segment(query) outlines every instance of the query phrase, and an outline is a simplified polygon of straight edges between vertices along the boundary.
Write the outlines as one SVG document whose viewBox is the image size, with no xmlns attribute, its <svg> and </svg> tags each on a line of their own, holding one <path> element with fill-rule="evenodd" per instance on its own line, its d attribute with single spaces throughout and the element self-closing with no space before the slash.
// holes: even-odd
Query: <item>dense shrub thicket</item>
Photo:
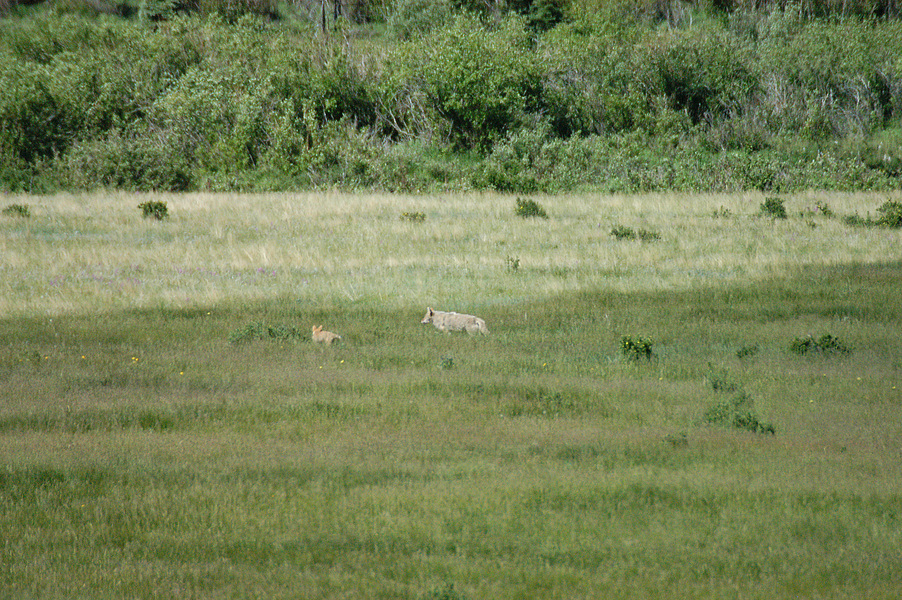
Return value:
<svg viewBox="0 0 902 600">
<path fill-rule="evenodd" d="M 109 187 L 133 190 L 261 190 L 328 187 L 409 190 L 480 188 L 527 192 L 590 189 L 609 191 L 696 190 L 889 189 L 902 183 L 902 25 L 895 2 L 868 0 L 781 2 L 713 0 L 702 2 L 518 0 L 505 4 L 460 0 L 405 0 L 346 3 L 344 13 L 354 19 L 329 17 L 323 31 L 319 3 L 282 5 L 263 0 L 166 0 L 86 5 L 70 0 L 25 7 L 0 4 L 0 114 L 0 189 L 40 191 Z"/>
</svg>

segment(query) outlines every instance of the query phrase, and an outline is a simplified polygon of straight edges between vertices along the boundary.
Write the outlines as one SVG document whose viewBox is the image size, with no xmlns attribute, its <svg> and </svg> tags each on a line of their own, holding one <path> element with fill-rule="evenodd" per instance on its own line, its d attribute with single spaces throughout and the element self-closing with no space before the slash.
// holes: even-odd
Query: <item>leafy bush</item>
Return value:
<svg viewBox="0 0 902 600">
<path fill-rule="evenodd" d="M 519 269 L 520 265 L 520 257 L 507 256 L 507 271 L 512 273 L 516 273 Z"/>
<path fill-rule="evenodd" d="M 144 218 L 153 218 L 157 220 L 162 220 L 168 217 L 168 207 L 165 201 L 146 201 L 138 205 L 142 212 Z"/>
<path fill-rule="evenodd" d="M 20 204 L 10 204 L 3 209 L 2 212 L 3 215 L 8 216 L 26 218 L 30 217 L 30 210 L 28 205 Z"/>
<path fill-rule="evenodd" d="M 760 351 L 760 347 L 757 343 L 753 345 L 747 345 L 743 346 L 736 351 L 736 358 L 742 359 L 752 357 L 757 355 Z"/>
<path fill-rule="evenodd" d="M 659 240 L 661 236 L 658 232 L 642 229 L 635 230 L 626 226 L 616 225 L 612 229 L 610 234 L 618 240 L 638 240 L 646 242 Z"/>
<path fill-rule="evenodd" d="M 759 210 L 759 214 L 763 216 L 775 219 L 787 219 L 787 212 L 783 200 L 775 197 L 767 197 L 760 206 Z"/>
<path fill-rule="evenodd" d="M 549 218 L 544 208 L 538 203 L 535 200 L 529 199 L 516 198 L 515 214 L 523 218 L 536 217 L 545 219 Z"/>
<path fill-rule="evenodd" d="M 852 348 L 840 339 L 829 334 L 825 334 L 816 339 L 812 335 L 802 338 L 795 338 L 790 345 L 790 351 L 796 354 L 803 355 L 810 353 L 825 355 L 847 355 L 852 352 Z"/>
<path fill-rule="evenodd" d="M 880 215 L 876 221 L 876 225 L 891 228 L 898 228 L 902 227 L 902 202 L 888 200 L 876 210 Z"/>
<path fill-rule="evenodd" d="M 653 344 L 653 339 L 639 335 L 635 339 L 631 336 L 622 336 L 620 343 L 621 353 L 628 361 L 638 361 L 644 359 L 649 361 L 654 357 Z"/>
<path fill-rule="evenodd" d="M 706 423 L 713 424 L 728 425 L 734 428 L 749 431 L 755 433 L 769 434 L 774 435 L 776 430 L 773 424 L 761 421 L 754 408 L 752 399 L 743 391 L 731 397 L 720 401 L 707 409 L 702 417 Z"/>
<path fill-rule="evenodd" d="M 421 212 L 402 212 L 400 216 L 400 220 L 404 221 L 420 223 L 425 221 L 426 217 L 425 213 Z"/>
<path fill-rule="evenodd" d="M 399 120 L 420 119 L 420 129 L 442 130 L 441 124 L 432 121 L 436 117 L 446 124 L 450 139 L 457 147 L 483 150 L 489 147 L 492 141 L 520 124 L 526 111 L 535 103 L 540 86 L 540 74 L 529 48 L 529 39 L 519 19 L 507 18 L 491 29 L 473 15 L 458 15 L 451 24 L 401 47 L 397 55 L 398 78 L 389 110 Z"/>
</svg>

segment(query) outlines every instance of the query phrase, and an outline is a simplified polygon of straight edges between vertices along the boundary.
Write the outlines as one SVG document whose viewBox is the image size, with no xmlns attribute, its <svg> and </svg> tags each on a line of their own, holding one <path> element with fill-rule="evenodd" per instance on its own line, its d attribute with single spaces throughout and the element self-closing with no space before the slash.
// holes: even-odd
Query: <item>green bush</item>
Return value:
<svg viewBox="0 0 902 600">
<path fill-rule="evenodd" d="M 763 216 L 775 219 L 787 219 L 787 213 L 783 199 L 768 196 L 760 206 L 759 210 L 759 214 Z"/>
<path fill-rule="evenodd" d="M 526 112 L 535 105 L 540 87 L 540 73 L 529 47 L 529 39 L 519 19 L 508 18 L 489 28 L 473 15 L 456 15 L 451 24 L 424 37 L 401 46 L 395 58 L 398 78 L 390 92 L 392 105 L 386 109 L 402 120 L 416 119 L 420 130 L 446 131 L 456 147 L 486 150 L 492 141 L 522 123 Z"/>
<path fill-rule="evenodd" d="M 812 335 L 802 338 L 794 338 L 790 345 L 790 351 L 796 354 L 805 355 L 810 353 L 824 355 L 846 355 L 851 354 L 852 348 L 847 344 L 838 338 L 830 334 L 825 334 L 816 339 Z"/>
<path fill-rule="evenodd" d="M 635 339 L 631 336 L 622 336 L 620 343 L 621 353 L 625 359 L 635 362 L 643 359 L 649 362 L 655 355 L 653 349 L 654 342 L 650 337 L 638 336 Z"/>
<path fill-rule="evenodd" d="M 162 220 L 168 217 L 168 207 L 166 203 L 162 201 L 145 201 L 137 206 L 142 210 L 142 214 L 144 218 L 153 218 L 157 220 Z"/>
<path fill-rule="evenodd" d="M 549 218 L 544 208 L 537 202 L 535 200 L 529 199 L 516 198 L 515 214 L 523 218 L 536 217 L 545 219 Z"/>
<path fill-rule="evenodd" d="M 31 215 L 29 205 L 21 204 L 11 204 L 2 209 L 2 215 L 7 216 L 25 218 L 29 218 Z"/>
<path fill-rule="evenodd" d="M 610 234 L 618 240 L 638 240 L 646 242 L 659 240 L 661 236 L 658 232 L 642 229 L 635 230 L 629 227 L 618 225 L 612 227 Z"/>
<path fill-rule="evenodd" d="M 891 228 L 898 228 L 902 227 L 902 202 L 888 200 L 884 204 L 877 208 L 879 216 L 876 221 L 876 225 Z"/>
<path fill-rule="evenodd" d="M 722 400 L 709 407 L 703 415 L 703 420 L 710 424 L 727 425 L 737 429 L 758 433 L 775 435 L 776 429 L 773 424 L 761 421 L 754 409 L 754 403 L 750 396 L 743 391 L 733 396 Z"/>
<path fill-rule="evenodd" d="M 421 212 L 402 212 L 400 216 L 400 220 L 404 221 L 420 223 L 425 221 L 426 217 L 425 213 Z"/>
</svg>

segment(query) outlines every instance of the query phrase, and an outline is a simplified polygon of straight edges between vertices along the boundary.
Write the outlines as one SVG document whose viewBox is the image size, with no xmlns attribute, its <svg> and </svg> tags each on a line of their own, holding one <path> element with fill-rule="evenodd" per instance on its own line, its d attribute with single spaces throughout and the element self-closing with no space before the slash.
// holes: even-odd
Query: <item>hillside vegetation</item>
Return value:
<svg viewBox="0 0 902 600">
<path fill-rule="evenodd" d="M 163 0 L 110 4 L 57 0 L 26 6 L 4 1 L 0 18 L 0 190 L 42 192 L 64 189 L 195 190 L 372 189 L 394 191 L 489 189 L 521 192 L 699 190 L 899 189 L 902 178 L 902 24 L 894 2 L 699 2 L 520 0 L 505 4 L 444 0 L 402 0 L 347 4 L 344 15 L 321 22 L 320 4 L 274 4 L 265 0 L 176 2 Z"/>
</svg>

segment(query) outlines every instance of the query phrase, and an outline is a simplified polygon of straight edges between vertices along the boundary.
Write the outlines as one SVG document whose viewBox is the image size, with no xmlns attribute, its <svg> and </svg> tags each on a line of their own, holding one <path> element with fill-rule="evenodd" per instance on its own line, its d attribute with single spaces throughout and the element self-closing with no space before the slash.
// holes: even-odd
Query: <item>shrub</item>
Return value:
<svg viewBox="0 0 902 600">
<path fill-rule="evenodd" d="M 755 433 L 765 433 L 774 435 L 776 430 L 773 424 L 762 422 L 754 410 L 752 399 L 744 392 L 716 403 L 707 409 L 702 418 L 707 423 L 725 425 Z"/>
<path fill-rule="evenodd" d="M 5 207 L 2 211 L 2 215 L 8 216 L 26 218 L 30 217 L 30 210 L 28 205 L 20 204 L 12 204 Z"/>
<path fill-rule="evenodd" d="M 525 199 L 517 198 L 516 201 L 515 214 L 523 218 L 536 217 L 546 219 L 548 218 L 546 211 L 535 201 L 531 199 Z"/>
<path fill-rule="evenodd" d="M 421 212 L 403 212 L 400 216 L 400 220 L 405 221 L 419 223 L 423 222 L 427 219 L 425 213 Z"/>
<path fill-rule="evenodd" d="M 658 232 L 642 229 L 634 230 L 628 227 L 619 225 L 615 225 L 610 232 L 612 236 L 619 240 L 639 240 L 645 242 L 659 240 L 661 236 Z"/>
<path fill-rule="evenodd" d="M 760 346 L 756 344 L 752 345 L 747 345 L 742 347 L 736 351 L 737 358 L 742 359 L 750 357 L 757 355 L 760 351 Z"/>
<path fill-rule="evenodd" d="M 810 353 L 826 355 L 849 355 L 852 351 L 851 347 L 840 339 L 829 334 L 825 334 L 816 340 L 812 335 L 802 338 L 795 338 L 790 345 L 790 351 L 796 354 L 803 355 Z"/>
<path fill-rule="evenodd" d="M 767 197 L 761 205 L 760 204 L 759 214 L 763 216 L 775 219 L 787 219 L 787 212 L 783 200 L 775 197 Z"/>
<path fill-rule="evenodd" d="M 635 339 L 631 336 L 622 336 L 620 343 L 621 353 L 628 361 L 638 361 L 642 359 L 649 361 L 654 357 L 653 346 L 653 340 L 647 337 L 637 336 Z"/>
<path fill-rule="evenodd" d="M 520 265 L 520 261 L 519 257 L 507 256 L 507 271 L 513 273 L 518 272 Z"/>
<path fill-rule="evenodd" d="M 490 28 L 471 15 L 458 15 L 452 23 L 421 39 L 402 46 L 395 57 L 398 61 L 396 77 L 386 111 L 393 115 L 391 127 L 397 128 L 397 121 L 418 120 L 420 130 L 447 131 L 453 146 L 485 150 L 496 139 L 518 126 L 539 95 L 540 73 L 533 55 L 529 50 L 529 37 L 518 18 L 509 18 Z"/>
<path fill-rule="evenodd" d="M 826 202 L 822 201 L 817 201 L 815 204 L 815 211 L 825 217 L 831 218 L 835 215 L 832 210 Z"/>
<path fill-rule="evenodd" d="M 722 206 L 713 211 L 712 218 L 722 218 L 726 219 L 732 217 L 732 212 L 728 209 Z"/>
<path fill-rule="evenodd" d="M 902 202 L 888 200 L 876 210 L 880 214 L 875 223 L 879 226 L 894 228 L 898 228 L 902 227 Z"/>
<path fill-rule="evenodd" d="M 154 218 L 158 220 L 162 220 L 168 217 L 168 207 L 166 203 L 162 201 L 146 201 L 138 205 L 142 212 L 144 218 Z"/>
</svg>

